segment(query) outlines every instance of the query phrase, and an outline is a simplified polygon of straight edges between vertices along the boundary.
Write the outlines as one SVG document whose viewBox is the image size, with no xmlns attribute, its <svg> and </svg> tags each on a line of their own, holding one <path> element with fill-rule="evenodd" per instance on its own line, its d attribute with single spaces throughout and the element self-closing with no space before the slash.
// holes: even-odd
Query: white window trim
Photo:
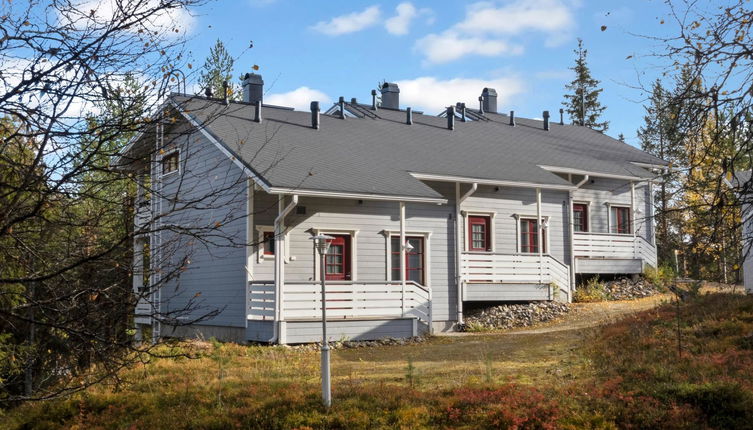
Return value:
<svg viewBox="0 0 753 430">
<path fill-rule="evenodd" d="M 538 255 L 538 252 L 534 253 L 523 253 L 521 249 L 522 245 L 520 237 L 521 237 L 521 227 L 520 223 L 521 219 L 531 219 L 536 220 L 537 218 L 536 214 L 531 215 L 525 214 L 515 214 L 516 222 L 516 249 L 518 254 L 527 255 Z M 545 236 L 545 240 L 543 244 L 546 251 L 541 254 L 545 255 L 551 255 L 550 238 L 551 234 L 549 232 L 551 226 L 549 225 L 550 221 L 550 217 L 547 215 L 542 215 L 541 217 L 548 226 L 542 229 L 546 231 Z"/>
<path fill-rule="evenodd" d="M 483 253 L 486 252 L 495 252 L 496 246 L 495 222 L 496 212 L 492 211 L 487 211 L 463 210 L 461 213 L 463 217 L 463 252 Z M 489 217 L 490 221 L 489 223 L 490 233 L 490 251 L 469 251 L 468 246 L 469 239 L 468 220 L 468 216 L 474 216 Z"/>
<path fill-rule="evenodd" d="M 592 218 L 591 203 L 592 202 L 588 201 L 572 200 L 571 212 L 574 213 L 574 205 L 579 204 L 586 205 L 586 209 L 587 223 L 588 231 L 584 232 L 575 231 L 573 223 L 573 234 L 588 234 L 593 233 L 592 224 Z M 574 223 L 574 219 L 570 221 Z"/>
<path fill-rule="evenodd" d="M 326 228 L 318 228 L 314 227 L 309 230 L 315 236 L 320 234 L 331 235 L 349 235 L 351 238 L 351 261 L 351 277 L 350 281 L 358 281 L 358 275 L 357 270 L 358 266 L 357 237 L 360 230 L 354 229 Z M 318 253 L 314 251 L 315 262 L 314 266 L 315 280 L 321 281 L 321 275 L 320 262 Z"/>
<path fill-rule="evenodd" d="M 161 177 L 166 177 L 171 176 L 176 173 L 180 173 L 182 169 L 181 153 L 180 149 L 176 147 L 177 148 L 172 148 L 167 150 L 159 156 L 159 161 L 158 159 L 160 174 Z M 176 170 L 170 172 L 164 173 L 163 159 L 175 153 L 177 153 L 178 157 L 178 165 Z"/>
<path fill-rule="evenodd" d="M 608 215 L 608 225 L 607 232 L 610 234 L 624 236 L 633 236 L 633 232 L 635 228 L 635 217 L 632 212 L 632 208 L 630 204 L 618 203 L 610 203 L 608 202 L 606 203 Z M 612 207 L 627 208 L 630 215 L 630 233 L 620 233 L 612 232 L 613 221 L 611 211 Z"/>
<path fill-rule="evenodd" d="M 411 237 L 423 237 L 424 241 L 424 253 L 423 258 L 424 278 L 425 286 L 431 286 L 431 272 L 430 268 L 431 260 L 431 251 L 430 241 L 432 232 L 428 231 L 423 231 L 411 230 L 409 231 L 405 231 L 406 238 Z M 386 260 L 386 274 L 385 279 L 388 283 L 392 281 L 391 276 L 392 272 L 391 259 L 392 252 L 391 243 L 391 237 L 400 236 L 400 230 L 383 230 L 383 234 L 385 238 Z"/>
</svg>

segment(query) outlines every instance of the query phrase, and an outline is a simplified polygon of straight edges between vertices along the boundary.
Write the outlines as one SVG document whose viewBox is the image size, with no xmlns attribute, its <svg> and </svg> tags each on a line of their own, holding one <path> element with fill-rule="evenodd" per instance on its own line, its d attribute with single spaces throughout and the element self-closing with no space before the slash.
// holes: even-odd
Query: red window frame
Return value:
<svg viewBox="0 0 753 430">
<path fill-rule="evenodd" d="M 631 227 L 631 216 L 629 207 L 615 206 L 610 207 L 610 211 L 614 210 L 614 216 L 612 221 L 614 222 L 614 232 L 618 234 L 632 234 Z"/>
<path fill-rule="evenodd" d="M 263 255 L 275 255 L 275 233 L 272 231 L 266 231 L 262 233 L 262 241 Z"/>
<path fill-rule="evenodd" d="M 425 238 L 421 236 L 406 236 L 406 241 L 414 247 L 411 251 L 406 251 L 405 261 L 406 273 L 406 280 L 410 281 L 414 281 L 420 285 L 425 285 Z M 391 259 L 392 265 L 391 270 L 392 274 L 391 278 L 394 282 L 401 280 L 400 267 L 400 236 L 391 236 Z M 418 256 L 417 261 L 411 261 L 411 256 Z M 419 266 L 413 265 L 417 262 Z"/>
<path fill-rule="evenodd" d="M 520 218 L 520 247 L 521 253 L 538 253 L 537 226 L 537 222 L 535 218 Z M 546 230 L 542 229 L 542 252 L 547 253 Z"/>
<path fill-rule="evenodd" d="M 348 235 L 332 235 L 334 239 L 328 240 L 330 246 L 325 258 L 325 280 L 351 280 L 351 237 Z"/>
<path fill-rule="evenodd" d="M 573 203 L 574 225 L 574 232 L 588 232 L 589 227 L 588 212 L 588 205 L 581 203 Z M 575 215 L 576 213 L 580 213 L 580 218 L 578 219 Z M 578 220 L 579 222 L 575 221 Z"/>
<path fill-rule="evenodd" d="M 467 246 L 469 251 L 475 251 L 486 252 L 491 251 L 491 217 L 487 216 L 468 216 L 468 242 Z M 474 246 L 474 242 L 479 242 L 480 246 Z M 473 233 L 481 233 L 477 236 Z M 473 228 L 477 226 L 477 230 Z"/>
</svg>

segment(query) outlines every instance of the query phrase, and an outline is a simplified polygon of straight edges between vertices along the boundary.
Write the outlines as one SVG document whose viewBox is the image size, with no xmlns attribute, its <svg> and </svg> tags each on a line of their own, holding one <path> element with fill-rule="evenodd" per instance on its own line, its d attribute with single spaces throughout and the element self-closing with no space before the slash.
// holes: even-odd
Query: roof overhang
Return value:
<svg viewBox="0 0 753 430">
<path fill-rule="evenodd" d="M 448 199 L 413 196 L 389 195 L 381 194 L 359 193 L 340 191 L 331 191 L 278 187 L 271 187 L 267 192 L 271 194 L 295 194 L 300 196 L 323 197 L 346 199 L 377 200 L 382 201 L 396 201 L 422 203 L 446 204 Z"/>
<path fill-rule="evenodd" d="M 563 190 L 567 191 L 577 189 L 572 185 L 546 184 L 540 183 L 503 180 L 497 180 L 485 178 L 477 178 L 471 177 L 429 174 L 414 172 L 409 172 L 415 179 L 424 180 L 446 182 L 452 182 L 475 183 L 483 185 L 503 186 L 525 188 L 537 188 L 557 190 Z"/>
<path fill-rule="evenodd" d="M 648 176 L 622 175 L 576 169 L 572 168 L 543 165 L 538 165 L 538 167 L 551 172 L 581 175 L 588 175 L 592 177 L 598 177 L 614 179 L 618 179 L 632 181 L 645 181 L 654 179 L 654 176 Z"/>
</svg>

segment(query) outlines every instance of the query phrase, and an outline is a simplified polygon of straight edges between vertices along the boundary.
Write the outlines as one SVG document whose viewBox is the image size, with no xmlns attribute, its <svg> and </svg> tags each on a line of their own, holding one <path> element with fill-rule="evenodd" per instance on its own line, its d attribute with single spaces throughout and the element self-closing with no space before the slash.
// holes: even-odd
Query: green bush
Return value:
<svg viewBox="0 0 753 430">
<path fill-rule="evenodd" d="M 599 302 L 609 300 L 609 295 L 607 292 L 604 284 L 600 282 L 598 276 L 594 276 L 588 280 L 585 284 L 582 284 L 576 288 L 573 298 L 575 302 L 580 302 L 584 303 L 589 302 Z"/>
<path fill-rule="evenodd" d="M 674 281 L 676 277 L 674 270 L 671 266 L 665 264 L 656 268 L 649 266 L 645 268 L 643 275 L 645 279 L 659 290 L 663 292 L 667 292 L 669 287 Z"/>
</svg>

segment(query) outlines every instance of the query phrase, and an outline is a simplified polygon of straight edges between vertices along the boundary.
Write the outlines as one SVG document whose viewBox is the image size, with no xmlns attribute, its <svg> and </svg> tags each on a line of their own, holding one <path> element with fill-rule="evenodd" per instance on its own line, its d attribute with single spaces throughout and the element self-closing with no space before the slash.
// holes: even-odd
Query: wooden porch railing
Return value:
<svg viewBox="0 0 753 430">
<path fill-rule="evenodd" d="M 475 253 L 463 252 L 462 257 L 462 276 L 464 282 L 473 283 L 516 283 L 553 284 L 569 294 L 570 288 L 570 268 L 553 257 L 548 255 L 542 256 L 540 260 L 538 255 L 487 253 Z"/>
<path fill-rule="evenodd" d="M 575 257 L 628 259 L 642 259 L 646 264 L 656 267 L 657 261 L 656 252 L 656 248 L 643 238 L 639 236 L 625 235 L 605 233 L 574 233 L 574 253 Z"/>
<path fill-rule="evenodd" d="M 401 281 L 373 282 L 328 281 L 326 285 L 327 293 L 327 319 L 348 319 L 368 317 L 414 317 L 430 326 L 432 321 L 432 298 L 431 289 L 411 281 L 406 282 L 404 293 Z M 282 319 L 301 319 L 314 320 L 321 319 L 321 285 L 317 282 L 307 282 L 289 281 L 284 284 L 283 290 Z M 275 320 L 275 281 L 251 281 L 249 285 L 248 319 Z"/>
</svg>

